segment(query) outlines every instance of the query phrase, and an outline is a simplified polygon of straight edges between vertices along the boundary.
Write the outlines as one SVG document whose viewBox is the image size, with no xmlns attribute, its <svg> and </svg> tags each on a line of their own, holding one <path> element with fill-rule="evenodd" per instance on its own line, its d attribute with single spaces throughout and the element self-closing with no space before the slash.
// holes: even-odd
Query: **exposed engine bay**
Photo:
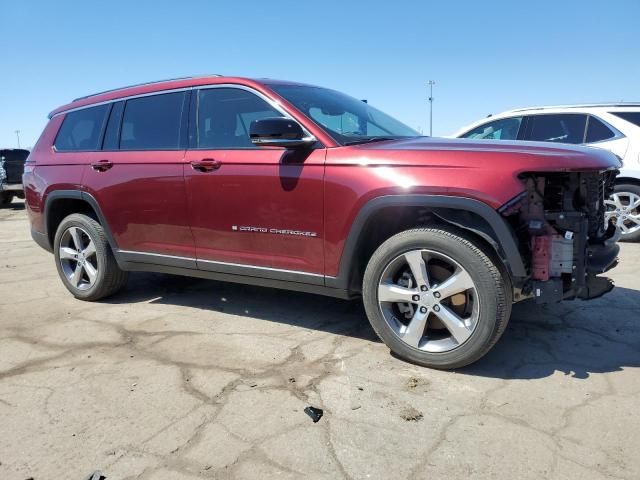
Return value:
<svg viewBox="0 0 640 480">
<path fill-rule="evenodd" d="M 520 176 L 526 188 L 521 195 L 503 207 L 501 211 L 515 230 L 523 258 L 528 260 L 527 269 L 530 275 L 522 286 L 518 299 L 534 297 L 540 304 L 575 298 L 586 299 L 596 298 L 610 291 L 614 285 L 609 278 L 597 276 L 616 266 L 619 248 L 616 243 L 619 236 L 615 226 L 605 220 L 605 201 L 612 191 L 617 171 L 600 172 L 530 173 Z"/>
</svg>

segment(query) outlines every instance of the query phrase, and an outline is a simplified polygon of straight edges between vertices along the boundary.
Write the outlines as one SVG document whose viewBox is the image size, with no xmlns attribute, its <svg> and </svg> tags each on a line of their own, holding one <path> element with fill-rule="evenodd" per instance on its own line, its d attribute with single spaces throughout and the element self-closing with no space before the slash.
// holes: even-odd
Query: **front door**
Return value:
<svg viewBox="0 0 640 480">
<path fill-rule="evenodd" d="M 197 127 L 192 131 L 194 148 L 187 151 L 184 172 L 192 232 L 195 239 L 198 268 L 205 270 L 295 280 L 307 273 L 320 279 L 324 269 L 323 246 L 323 184 L 325 149 L 316 149 L 302 154 L 280 148 L 255 147 L 250 141 L 248 132 L 251 120 L 284 115 L 261 95 L 242 87 L 223 86 L 195 89 L 192 121 Z"/>
</svg>

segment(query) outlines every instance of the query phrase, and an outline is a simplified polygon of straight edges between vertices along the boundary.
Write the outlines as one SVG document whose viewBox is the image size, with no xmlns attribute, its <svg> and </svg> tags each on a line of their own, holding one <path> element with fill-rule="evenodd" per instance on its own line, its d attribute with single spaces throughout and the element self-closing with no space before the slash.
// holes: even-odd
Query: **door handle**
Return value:
<svg viewBox="0 0 640 480">
<path fill-rule="evenodd" d="M 104 159 L 106 160 L 100 160 L 96 162 L 91 163 L 91 167 L 95 170 L 99 172 L 104 172 L 108 170 L 113 167 L 114 163 L 109 160 Z"/>
<path fill-rule="evenodd" d="M 210 172 L 219 169 L 222 163 L 212 158 L 206 158 L 201 160 L 194 160 L 190 162 L 192 169 L 197 170 L 203 172 Z"/>
</svg>

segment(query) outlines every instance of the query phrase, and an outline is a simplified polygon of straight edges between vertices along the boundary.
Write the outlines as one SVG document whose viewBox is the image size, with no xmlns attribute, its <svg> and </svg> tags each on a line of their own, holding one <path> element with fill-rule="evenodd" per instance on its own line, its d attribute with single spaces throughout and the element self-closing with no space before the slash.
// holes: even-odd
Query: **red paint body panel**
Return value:
<svg viewBox="0 0 640 480">
<path fill-rule="evenodd" d="M 478 200 L 496 209 L 524 190 L 518 175 L 524 172 L 539 172 L 601 170 L 620 167 L 610 152 L 565 145 L 558 147 L 547 143 L 503 142 L 417 138 L 379 142 L 356 146 L 339 146 L 325 131 L 260 81 L 232 77 L 203 77 L 126 88 L 78 100 L 56 110 L 29 159 L 36 166 L 24 178 L 28 209 L 34 230 L 43 232 L 42 208 L 48 192 L 58 189 L 85 190 L 97 200 L 120 249 L 164 254 L 220 262 L 245 264 L 333 276 L 337 275 L 345 243 L 357 214 L 368 201 L 383 195 L 422 193 L 464 197 Z M 319 140 L 318 147 L 304 159 L 293 159 L 281 149 L 191 150 L 186 151 L 57 153 L 51 147 L 66 111 L 86 105 L 165 90 L 235 83 L 255 89 L 278 103 Z M 191 169 L 190 161 L 212 158 L 220 162 L 220 169 L 205 173 Z M 313 236 L 233 230 L 234 226 L 311 232 Z M 101 159 L 111 160 L 115 166 L 104 172 L 96 172 L 88 164 Z"/>
<path fill-rule="evenodd" d="M 324 149 L 315 150 L 301 163 L 290 163 L 283 159 L 285 151 L 281 149 L 246 149 L 242 150 L 193 150 L 188 152 L 185 173 L 191 223 L 196 242 L 198 259 L 255 265 L 302 271 L 323 274 L 323 199 Z M 221 165 L 219 169 L 209 172 L 202 172 L 192 169 L 189 162 L 206 158 L 216 159 Z M 260 231 L 241 231 L 241 227 L 255 227 L 267 229 L 286 229 L 317 234 L 312 236 L 265 233 Z"/>
<path fill-rule="evenodd" d="M 183 167 L 185 152 L 181 151 L 147 151 L 95 152 L 92 161 L 105 159 L 113 162 L 114 166 L 103 173 L 87 167 L 83 180 L 85 190 L 97 200 L 110 227 L 115 240 L 120 249 L 189 257 L 195 257 L 194 241 L 188 221 L 186 195 L 183 174 Z"/>
</svg>

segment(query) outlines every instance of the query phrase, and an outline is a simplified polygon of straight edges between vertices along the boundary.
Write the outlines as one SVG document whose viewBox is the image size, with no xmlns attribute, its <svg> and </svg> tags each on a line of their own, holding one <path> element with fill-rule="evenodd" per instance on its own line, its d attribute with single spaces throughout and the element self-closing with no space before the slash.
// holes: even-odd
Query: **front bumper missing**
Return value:
<svg viewBox="0 0 640 480">
<path fill-rule="evenodd" d="M 533 280 L 533 295 L 538 303 L 552 303 L 567 299 L 592 299 L 600 297 L 613 289 L 614 285 L 613 281 L 606 277 L 597 276 L 612 269 L 617 265 L 620 248 L 616 241 L 620 238 L 620 231 L 611 226 L 606 240 L 597 243 L 589 242 L 589 224 L 585 214 L 577 212 L 546 213 L 547 220 L 552 221 L 555 227 L 562 231 L 573 232 L 573 263 L 570 275 L 565 275 L 543 281 Z"/>
</svg>

